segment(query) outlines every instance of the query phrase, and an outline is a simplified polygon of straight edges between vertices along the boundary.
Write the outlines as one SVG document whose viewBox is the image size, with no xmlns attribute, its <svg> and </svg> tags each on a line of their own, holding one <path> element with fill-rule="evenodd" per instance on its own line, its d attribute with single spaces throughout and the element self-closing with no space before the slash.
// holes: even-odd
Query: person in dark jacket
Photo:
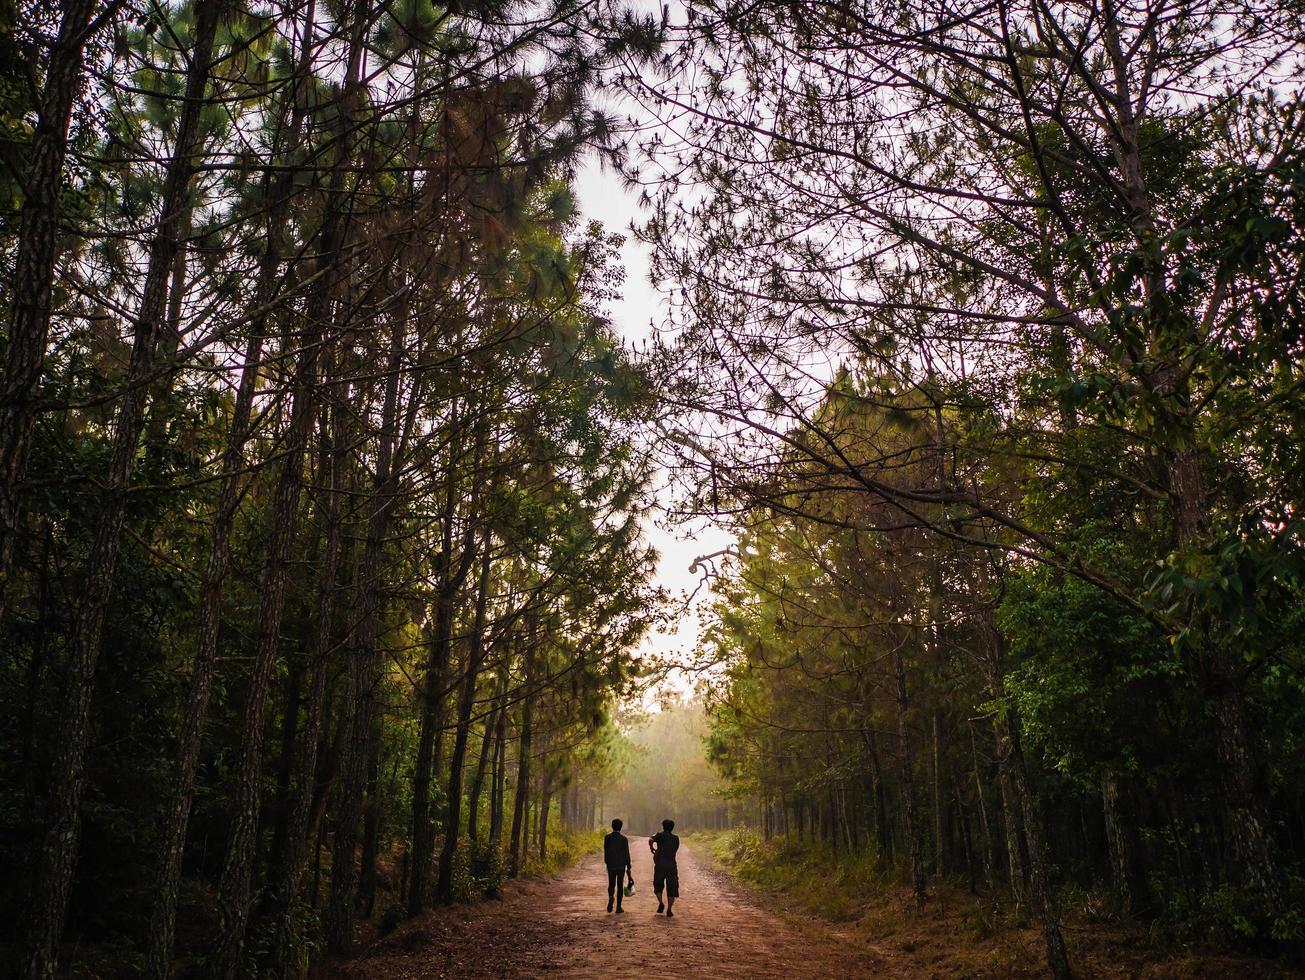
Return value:
<svg viewBox="0 0 1305 980">
<path fill-rule="evenodd" d="M 604 837 L 604 859 L 608 874 L 608 897 L 607 910 L 610 914 L 613 910 L 613 900 L 615 900 L 615 912 L 622 913 L 623 875 L 631 877 L 631 859 L 628 839 L 620 833 L 623 823 L 619 818 L 612 821 L 612 832 Z"/>
<path fill-rule="evenodd" d="M 672 907 L 675 899 L 679 897 L 678 872 L 676 857 L 679 845 L 679 838 L 671 832 L 674 826 L 674 820 L 667 819 L 662 821 L 663 831 L 650 838 L 649 845 L 653 855 L 654 865 L 653 889 L 658 899 L 657 913 L 662 913 L 664 907 L 666 916 L 673 917 Z M 664 887 L 667 899 L 663 907 L 662 895 Z"/>
</svg>

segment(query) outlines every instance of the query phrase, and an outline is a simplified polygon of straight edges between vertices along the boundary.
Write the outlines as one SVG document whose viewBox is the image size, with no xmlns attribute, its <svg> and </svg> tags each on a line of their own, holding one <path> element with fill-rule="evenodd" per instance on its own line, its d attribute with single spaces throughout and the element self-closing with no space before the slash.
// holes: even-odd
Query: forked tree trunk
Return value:
<svg viewBox="0 0 1305 980">
<path fill-rule="evenodd" d="M 221 879 L 219 906 L 220 930 L 215 956 L 215 973 L 230 978 L 239 971 L 248 917 L 260 804 L 263 729 L 268 703 L 269 683 L 276 655 L 285 600 L 290 551 L 302 488 L 307 449 L 317 410 L 321 350 L 330 340 L 331 308 L 350 216 L 343 204 L 347 171 L 353 159 L 354 133 L 352 122 L 359 93 L 365 31 L 369 21 L 369 2 L 363 0 L 353 9 L 339 101 L 342 130 L 335 140 L 335 154 L 327 186 L 327 205 L 319 237 L 321 248 L 315 265 L 321 276 L 306 304 L 303 335 L 295 362 L 289 427 L 280 477 L 272 508 L 272 535 L 263 583 L 259 624 L 243 722 L 233 805 L 233 825 Z M 286 349 L 293 340 L 287 331 Z"/>
<path fill-rule="evenodd" d="M 241 728 L 240 747 L 232 792 L 232 828 L 221 879 L 219 904 L 220 928 L 215 958 L 218 976 L 233 977 L 240 973 L 244 935 L 249 913 L 249 900 L 261 800 L 263 746 L 270 691 L 286 597 L 289 561 L 303 480 L 304 449 L 311 421 L 311 385 L 307 368 L 301 371 L 291 415 L 287 454 L 273 501 L 271 542 L 260 589 L 259 623 Z"/>
</svg>

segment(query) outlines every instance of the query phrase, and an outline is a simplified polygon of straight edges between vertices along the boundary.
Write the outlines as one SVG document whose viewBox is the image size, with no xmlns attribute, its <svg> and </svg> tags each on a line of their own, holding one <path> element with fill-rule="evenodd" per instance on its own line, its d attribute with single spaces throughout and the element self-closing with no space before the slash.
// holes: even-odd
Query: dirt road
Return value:
<svg viewBox="0 0 1305 980">
<path fill-rule="evenodd" d="M 704 868 L 687 845 L 679 851 L 681 894 L 674 919 L 655 914 L 651 860 L 643 840 L 632 838 L 637 888 L 622 915 L 605 913 L 605 872 L 597 855 L 549 882 L 527 882 L 513 888 L 504 901 L 450 909 L 414 922 L 372 947 L 363 958 L 332 969 L 323 976 L 361 978 L 487 978 L 491 977 L 642 978 L 653 976 L 680 978 L 826 978 L 893 977 L 899 973 L 871 949 L 851 945 L 820 923 L 791 923 L 755 906 L 727 878 Z"/>
</svg>

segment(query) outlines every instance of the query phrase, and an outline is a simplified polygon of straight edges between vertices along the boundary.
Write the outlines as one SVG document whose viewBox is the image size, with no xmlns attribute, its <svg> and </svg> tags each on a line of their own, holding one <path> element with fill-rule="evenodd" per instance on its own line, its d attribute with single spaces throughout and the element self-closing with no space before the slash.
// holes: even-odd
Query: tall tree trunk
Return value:
<svg viewBox="0 0 1305 980">
<path fill-rule="evenodd" d="M 57 257 L 61 197 L 72 107 L 82 84 L 85 44 L 97 26 L 90 21 L 98 0 L 64 0 L 58 32 L 50 51 L 24 185 L 10 293 L 10 315 L 4 371 L 0 389 L 0 631 L 4 630 L 16 542 L 21 518 L 21 493 L 35 412 L 34 396 L 40 383 L 49 331 L 55 261 Z M 117 7 L 111 3 L 102 19 L 106 21 Z"/>
<path fill-rule="evenodd" d="M 1102 793 L 1103 811 L 1109 855 L 1112 887 L 1119 911 L 1124 915 L 1134 917 L 1147 914 L 1151 908 L 1150 891 L 1143 868 L 1140 836 L 1129 809 L 1124 802 L 1119 777 L 1114 773 L 1107 773 L 1102 779 Z"/>
<path fill-rule="evenodd" d="M 873 729 L 867 728 L 863 730 L 863 738 L 871 763 L 871 778 L 870 795 L 874 812 L 875 831 L 877 844 L 876 866 L 881 872 L 886 870 L 893 857 L 893 842 L 880 761 Z"/>
<path fill-rule="evenodd" d="M 276 921 L 273 944 L 273 964 L 282 976 L 289 973 L 295 907 L 301 888 L 310 837 L 312 810 L 316 794 L 318 747 L 322 736 L 328 674 L 327 653 L 331 647 L 334 617 L 341 532 L 341 496 L 344 466 L 343 407 L 334 398 L 328 418 L 322 422 L 319 471 L 326 474 L 325 504 L 318 504 L 323 516 L 325 538 L 319 569 L 314 633 L 307 657 L 309 681 L 302 734 L 298 744 L 294 789 L 287 824 L 286 849 L 281 867 L 277 869 L 272 899 Z"/>
<path fill-rule="evenodd" d="M 252 668 L 248 683 L 232 797 L 232 828 L 221 879 L 219 909 L 221 923 L 215 959 L 218 974 L 233 978 L 240 970 L 259 820 L 265 724 L 286 596 L 288 567 L 303 480 L 304 449 L 311 420 L 312 379 L 300 376 L 292 409 L 287 454 L 278 482 L 272 510 L 272 530 L 269 552 L 260 588 L 261 600 Z"/>
<path fill-rule="evenodd" d="M 997 759 L 1001 771 L 1004 798 L 1008 791 L 1014 799 L 1005 799 L 1006 806 L 1018 805 L 1023 819 L 1028 855 L 1029 882 L 1032 902 L 1041 920 L 1049 971 L 1056 980 L 1067 980 L 1071 975 L 1067 954 L 1056 916 L 1040 816 L 1037 806 L 1028 789 L 1025 765 L 1014 720 L 1000 710 L 994 717 L 993 722 L 997 745 Z M 999 704 L 1004 698 L 1004 687 L 998 663 L 998 637 L 994 629 L 989 629 L 990 651 L 984 662 L 990 694 Z M 1013 813 L 1007 809 L 1008 835 Z M 1012 845 L 1018 856 L 1018 841 Z M 1012 881 L 1017 877 L 1012 869 Z"/>
<path fill-rule="evenodd" d="M 551 776 L 546 773 L 544 780 L 544 785 L 541 797 L 538 824 L 538 847 L 539 861 L 543 864 L 547 858 L 547 833 L 553 795 L 553 788 Z"/>
<path fill-rule="evenodd" d="M 479 805 L 493 745 L 493 733 L 502 709 L 497 704 L 486 719 L 480 749 L 478 763 L 470 790 L 468 817 L 468 837 L 474 846 L 478 838 L 479 814 Z"/>
<path fill-rule="evenodd" d="M 999 784 L 1001 795 L 1003 823 L 1007 848 L 1008 868 L 1013 903 L 1018 917 L 1020 909 L 1025 905 L 1028 876 L 1021 845 L 1021 806 L 1014 788 L 1007 756 L 1010 745 L 998 723 L 994 718 L 994 733 Z"/>
<path fill-rule="evenodd" d="M 970 725 L 969 732 L 971 742 L 973 770 L 980 821 L 980 826 L 984 839 L 984 862 L 985 880 L 990 893 L 996 890 L 994 871 L 997 864 L 996 842 L 990 824 L 984 790 L 984 782 L 980 774 L 977 755 L 977 748 L 973 729 Z M 1018 842 L 1016 838 L 1016 849 L 1018 852 Z"/>
<path fill-rule="evenodd" d="M 422 708 L 413 783 L 412 855 L 407 908 L 408 916 L 415 916 L 427 906 L 426 884 L 434 848 L 434 831 L 430 815 L 430 790 L 438 769 L 437 750 L 443 736 L 445 691 L 444 686 L 449 659 L 453 596 L 442 586 L 437 596 L 429 659 L 423 684 Z M 452 518 L 447 514 L 446 528 L 451 528 Z"/>
<path fill-rule="evenodd" d="M 343 743 L 336 811 L 336 833 L 334 838 L 331 888 L 326 927 L 328 949 L 344 955 L 352 952 L 356 883 L 354 861 L 358 828 L 372 752 L 377 689 L 381 680 L 380 635 L 383 596 L 383 550 L 398 488 L 398 465 L 394 454 L 398 445 L 398 414 L 399 380 L 406 316 L 393 317 L 376 470 L 376 486 L 372 495 L 360 581 L 362 597 L 359 624 L 347 655 L 350 669 L 349 699 L 345 707 L 349 735 Z"/>
<path fill-rule="evenodd" d="M 935 874 L 940 878 L 944 875 L 946 868 L 946 850 L 948 839 L 948 831 L 946 817 L 946 800 L 943 792 L 941 714 L 938 710 L 932 713 L 932 768 L 933 826 L 935 845 Z"/>
<path fill-rule="evenodd" d="M 966 813 L 960 786 L 960 780 L 954 768 L 949 771 L 952 795 L 954 799 L 964 861 L 969 878 L 971 894 L 977 894 L 977 880 L 973 845 L 969 819 Z"/>
<path fill-rule="evenodd" d="M 1010 765 L 1014 788 L 1022 809 L 1029 862 L 1029 871 L 1032 899 L 1040 913 L 1049 968 L 1055 980 L 1067 980 L 1071 975 L 1067 954 L 1056 915 L 1040 815 L 1037 810 L 1037 802 L 1028 790 L 1023 757 L 1014 726 L 1007 727 L 1003 721 L 1004 735 L 1010 742 L 1009 750 L 1004 755 Z"/>
<path fill-rule="evenodd" d="M 379 845 L 380 820 L 383 808 L 381 793 L 380 766 L 381 718 L 378 714 L 373 721 L 373 732 L 369 754 L 366 794 L 363 817 L 363 843 L 356 906 L 358 914 L 364 918 L 370 917 L 374 909 L 377 886 L 377 861 Z"/>
<path fill-rule="evenodd" d="M 273 188 L 267 223 L 267 245 L 261 262 L 254 306 L 261 311 L 251 324 L 226 443 L 221 460 L 222 479 L 214 512 L 209 561 L 201 587 L 201 607 L 196 650 L 176 756 L 173 797 L 165 822 L 154 893 L 146 957 L 146 976 L 161 980 L 169 975 L 174 933 L 175 916 L 185 840 L 219 640 L 223 592 L 241 483 L 240 477 L 267 322 L 284 245 L 282 233 L 292 176 L 288 171 L 274 179 L 269 172 L 264 185 Z M 304 112 L 297 105 L 290 112 L 289 133 L 277 158 L 283 158 L 299 144 Z M 295 82 L 306 74 L 311 53 L 305 40 Z M 304 38 L 311 36 L 314 3 L 306 4 Z"/>
<path fill-rule="evenodd" d="M 440 901 L 450 901 L 452 897 L 453 867 L 459 844 L 461 818 L 465 756 L 475 702 L 476 686 L 485 655 L 484 632 L 492 563 L 490 531 L 486 526 L 480 543 L 481 564 L 474 617 L 458 712 L 448 788 L 448 809 L 444 830 L 444 844 L 440 854 L 436 892 Z"/>
<path fill-rule="evenodd" d="M 507 705 L 500 706 L 495 727 L 494 742 L 494 760 L 491 795 L 489 840 L 492 847 L 500 849 L 503 825 L 506 766 L 506 735 Z M 506 693 L 506 681 L 504 687 Z"/>
<path fill-rule="evenodd" d="M 532 682 L 530 667 L 532 651 L 528 646 L 526 654 L 526 665 L 524 687 L 527 692 L 523 700 L 521 730 L 519 744 L 513 817 L 510 835 L 510 846 L 509 867 L 511 877 L 517 877 L 520 871 L 523 846 L 522 840 L 530 778 L 531 749 L 534 693 L 529 690 Z"/>
<path fill-rule="evenodd" d="M 82 597 L 75 620 L 65 696 L 50 786 L 48 827 L 29 913 L 31 924 L 25 970 L 30 977 L 50 977 L 54 972 L 77 854 L 86 747 L 89 737 L 91 704 L 104 624 L 113 589 L 121 535 L 126 515 L 128 486 L 143 424 L 149 380 L 155 368 L 155 354 L 164 326 L 168 276 L 179 244 L 178 229 L 184 225 L 183 212 L 191 206 L 187 194 L 201 151 L 200 116 L 213 63 L 216 31 L 225 0 L 202 0 L 195 10 L 195 41 L 174 150 L 164 181 L 157 230 L 150 247 L 140 305 L 133 325 L 134 338 L 123 398 L 118 411 L 112 456 L 104 484 L 104 504 L 93 547 L 86 563 Z M 24 329 L 39 327 L 41 346 L 48 323 L 49 286 L 30 297 L 35 304 Z M 14 443 L 21 452 L 14 456 L 14 463 L 24 462 L 30 417 L 21 389 Z M 66 132 L 67 112 L 58 131 Z"/>
<path fill-rule="evenodd" d="M 292 799 L 300 721 L 304 699 L 305 663 L 301 655 L 288 657 L 282 695 L 282 707 L 277 754 L 275 800 L 270 844 L 267 851 L 267 864 L 270 869 L 278 869 L 283 865 L 289 828 L 288 824 Z M 308 648 L 306 610 L 301 608 L 296 629 L 303 648 Z M 307 567 L 316 567 L 319 559 L 315 543 L 307 554 Z M 301 606 L 309 605 L 312 598 L 310 594 Z"/>
<path fill-rule="evenodd" d="M 899 645 L 894 649 L 893 658 L 896 692 L 898 731 L 902 792 L 905 822 L 911 860 L 913 893 L 916 904 L 922 905 L 926 896 L 926 880 L 921 831 L 916 799 L 914 773 L 914 762 L 909 730 L 908 718 L 909 704 L 904 668 Z"/>
<path fill-rule="evenodd" d="M 1220 782 L 1228 814 L 1228 829 L 1234 857 L 1234 874 L 1243 887 L 1262 899 L 1271 914 L 1284 910 L 1282 873 L 1269 827 L 1268 809 L 1257 781 L 1253 751 L 1247 729 L 1243 683 L 1237 655 L 1227 638 L 1213 635 L 1215 625 L 1211 616 L 1203 613 L 1195 631 L 1202 639 L 1212 689 L 1213 719 Z M 1168 466 L 1170 488 L 1177 505 L 1178 540 L 1181 547 L 1198 547 L 1209 538 L 1209 516 L 1198 450 L 1187 448 L 1169 453 Z"/>
<path fill-rule="evenodd" d="M 450 655 L 457 596 L 475 558 L 474 525 L 468 518 L 459 559 L 454 561 L 454 523 L 456 518 L 459 486 L 459 409 L 456 401 L 451 411 L 448 467 L 442 517 L 442 543 L 436 566 L 438 582 L 430 651 L 424 683 L 423 701 L 413 782 L 412 863 L 407 909 L 409 916 L 417 915 L 428 904 L 427 883 L 434 854 L 434 831 L 430 815 L 430 788 L 437 773 L 444 726 L 445 684 Z"/>
</svg>

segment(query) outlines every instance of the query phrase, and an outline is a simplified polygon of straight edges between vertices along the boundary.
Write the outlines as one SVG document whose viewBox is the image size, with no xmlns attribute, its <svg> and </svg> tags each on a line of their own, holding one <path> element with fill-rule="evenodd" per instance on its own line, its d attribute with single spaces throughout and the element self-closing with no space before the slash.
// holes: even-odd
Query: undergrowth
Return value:
<svg viewBox="0 0 1305 980">
<path fill-rule="evenodd" d="M 557 831 L 550 830 L 546 857 L 541 862 L 537 850 L 533 849 L 525 856 L 522 865 L 522 874 L 530 876 L 545 876 L 554 875 L 576 863 L 586 855 L 603 851 L 603 832 L 598 830 L 577 830 L 561 829 Z"/>
<path fill-rule="evenodd" d="M 835 921 L 844 921 L 857 917 L 866 898 L 882 893 L 897 873 L 896 868 L 879 871 L 872 855 L 835 855 L 810 843 L 773 836 L 768 842 L 751 828 L 739 827 L 728 831 L 699 834 L 694 838 L 705 843 L 718 863 L 737 876 L 770 891 L 782 893 L 807 913 Z"/>
<path fill-rule="evenodd" d="M 772 895 L 797 912 L 833 922 L 856 922 L 855 932 L 888 951 L 901 954 L 937 975 L 1032 977 L 1045 974 L 1041 934 L 1029 917 L 1014 917 L 1007 897 L 971 893 L 963 882 L 932 880 L 924 907 L 914 907 L 907 868 L 900 863 L 881 870 L 872 854 L 837 853 L 812 842 L 775 836 L 768 840 L 747 826 L 726 831 L 698 833 L 692 837 L 699 853 L 707 853 L 718 867 Z M 1240 895 L 1228 888 L 1202 895 L 1197 911 L 1168 909 L 1150 923 L 1119 921 L 1104 895 L 1067 886 L 1056 897 L 1074 964 L 1084 976 L 1206 977 L 1287 976 L 1283 962 L 1300 961 L 1291 941 L 1300 927 L 1300 913 L 1287 913 L 1275 925 L 1288 941 L 1277 953 L 1277 961 L 1243 957 L 1255 951 L 1247 939 L 1255 930 Z"/>
</svg>

